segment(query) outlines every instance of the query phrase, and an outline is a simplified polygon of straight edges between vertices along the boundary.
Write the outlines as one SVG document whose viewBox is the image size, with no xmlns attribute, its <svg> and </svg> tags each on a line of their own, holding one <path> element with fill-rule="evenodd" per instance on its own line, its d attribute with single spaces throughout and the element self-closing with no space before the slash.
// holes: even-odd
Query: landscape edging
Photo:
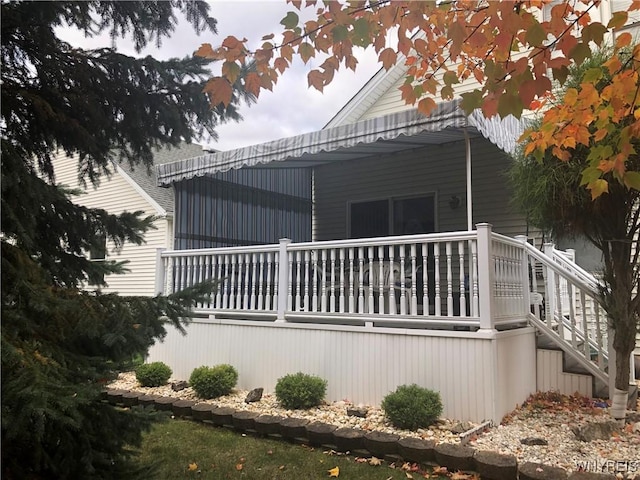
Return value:
<svg viewBox="0 0 640 480">
<path fill-rule="evenodd" d="M 191 405 L 179 398 L 158 396 L 150 406 L 154 405 L 160 410 L 171 410 L 175 417 L 188 418 L 205 424 L 219 426 L 241 432 L 254 434 L 258 436 L 310 444 L 309 435 L 292 437 L 286 433 L 288 426 L 281 427 L 281 422 L 286 421 L 291 422 L 294 417 L 284 417 L 278 422 L 270 425 L 272 433 L 265 434 L 258 432 L 253 423 L 257 415 L 246 424 L 249 428 L 243 427 L 244 423 L 237 420 L 244 417 L 246 410 L 239 410 L 228 407 L 211 406 L 211 415 L 202 417 L 197 410 L 194 416 L 192 408 L 199 404 L 193 401 Z M 527 478 L 532 465 L 526 462 L 521 465 L 514 456 L 495 453 L 490 457 L 483 451 L 467 446 L 457 449 L 454 456 L 441 454 L 449 447 L 440 447 L 439 464 L 454 472 L 460 464 L 471 467 L 468 471 L 478 472 L 482 470 L 486 479 L 493 480 L 515 480 Z M 414 442 L 422 440 L 414 437 L 399 437 L 391 442 L 385 442 L 389 449 L 385 452 L 378 450 L 383 443 L 376 443 L 376 456 L 385 457 L 397 457 L 409 462 L 416 461 L 411 458 L 406 458 L 401 454 L 407 451 L 406 441 Z M 123 396 L 126 392 L 129 402 L 137 392 L 140 396 L 146 395 L 141 392 L 122 390 L 107 390 L 101 398 L 114 405 L 124 406 Z M 323 446 L 339 451 L 344 442 L 334 440 L 334 432 L 342 430 L 338 427 L 329 432 L 323 432 Z M 438 447 L 445 445 L 459 445 L 445 443 L 435 444 L 430 440 L 424 440 L 428 459 L 434 459 L 433 452 L 438 453 Z M 366 447 L 366 442 L 364 447 L 356 452 L 359 456 L 374 455 Z M 559 467 L 550 467 L 555 474 L 564 471 L 564 478 L 570 477 L 569 473 Z M 299 419 L 295 419 L 305 424 L 303 431 L 307 432 L 307 426 L 314 428 L 314 423 Z M 615 479 L 614 475 L 598 475 L 602 480 Z M 515 459 L 515 468 L 503 468 L 505 464 L 513 465 Z M 420 463 L 434 464 L 432 460 L 424 460 Z M 491 462 L 495 462 L 495 468 L 488 468 Z M 482 459 L 482 465 L 477 464 L 479 455 Z M 173 408 L 176 402 L 181 402 L 178 408 Z M 295 434 L 302 433 L 302 428 L 298 428 Z M 525 466 L 525 472 L 521 472 L 521 466 Z M 366 436 L 369 432 L 362 431 Z M 216 416 L 217 410 L 221 414 Z"/>
</svg>

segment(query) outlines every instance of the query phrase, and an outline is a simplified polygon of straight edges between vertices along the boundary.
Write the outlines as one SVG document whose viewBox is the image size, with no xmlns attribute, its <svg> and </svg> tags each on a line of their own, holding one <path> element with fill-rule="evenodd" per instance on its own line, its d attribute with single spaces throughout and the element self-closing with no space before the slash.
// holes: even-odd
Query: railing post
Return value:
<svg viewBox="0 0 640 480">
<path fill-rule="evenodd" d="M 156 248 L 156 260 L 155 283 L 155 294 L 160 295 L 164 294 L 165 290 L 165 268 L 162 256 L 162 253 L 167 249 L 163 248 Z"/>
<path fill-rule="evenodd" d="M 289 266 L 289 257 L 288 246 L 291 242 L 291 239 L 284 238 L 279 240 L 278 278 L 278 286 L 277 313 L 276 322 L 285 322 L 285 313 L 287 309 L 288 300 Z"/>
<path fill-rule="evenodd" d="M 493 260 L 491 231 L 492 233 L 492 225 L 487 223 L 481 223 L 476 225 L 477 233 L 478 237 L 477 241 L 478 251 L 478 274 L 480 313 L 480 330 L 495 330 L 494 325 L 494 298 L 495 268 Z"/>
<path fill-rule="evenodd" d="M 529 264 L 528 255 L 526 247 L 528 239 L 526 235 L 519 235 L 514 238 L 522 243 L 521 279 L 521 282 L 523 290 L 523 312 L 526 316 L 530 312 L 531 300 L 530 296 L 531 294 L 531 289 L 529 271 Z"/>
<path fill-rule="evenodd" d="M 552 324 L 553 322 L 556 309 L 556 294 L 555 275 L 553 270 L 547 268 L 545 277 L 545 300 L 547 324 Z M 555 247 L 553 243 L 545 243 L 543 246 L 543 252 L 548 258 L 552 260 Z M 560 322 L 559 333 L 564 338 L 562 331 L 563 327 L 562 322 Z"/>
</svg>

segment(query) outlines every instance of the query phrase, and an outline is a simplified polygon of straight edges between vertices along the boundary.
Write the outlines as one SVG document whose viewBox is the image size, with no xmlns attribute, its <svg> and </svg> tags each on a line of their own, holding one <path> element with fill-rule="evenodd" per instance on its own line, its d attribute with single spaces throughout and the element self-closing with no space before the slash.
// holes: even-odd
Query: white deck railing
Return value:
<svg viewBox="0 0 640 480">
<path fill-rule="evenodd" d="M 523 237 L 515 239 L 492 233 L 490 225 L 481 223 L 475 231 L 300 243 L 293 243 L 285 239 L 274 245 L 160 252 L 158 292 L 170 293 L 209 279 L 218 279 L 219 283 L 207 303 L 198 305 L 198 310 L 205 313 L 255 319 L 390 327 L 492 329 L 532 322 L 602 380 L 606 377 L 607 357 L 606 317 L 598 299 L 597 281 L 561 254 L 548 248 L 547 255 L 528 244 Z"/>
<path fill-rule="evenodd" d="M 482 224 L 474 231 L 301 243 L 293 243 L 285 239 L 274 245 L 160 252 L 157 285 L 158 292 L 171 293 L 208 279 L 218 279 L 219 283 L 207 303 L 198 305 L 198 310 L 212 314 L 285 321 L 306 321 L 380 326 L 442 327 L 493 328 L 505 324 L 526 322 L 529 308 L 526 260 L 521 241 L 493 235 L 489 224 Z"/>
</svg>

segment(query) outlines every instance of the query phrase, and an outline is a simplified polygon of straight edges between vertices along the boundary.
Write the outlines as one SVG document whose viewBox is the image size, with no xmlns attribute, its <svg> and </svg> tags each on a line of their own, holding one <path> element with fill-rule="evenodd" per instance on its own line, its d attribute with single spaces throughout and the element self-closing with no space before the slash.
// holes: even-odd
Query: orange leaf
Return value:
<svg viewBox="0 0 640 480">
<path fill-rule="evenodd" d="M 215 59 L 220 58 L 220 55 L 215 52 L 212 47 L 210 43 L 203 43 L 198 49 L 194 54 L 194 55 L 199 57 L 211 59 Z"/>
<path fill-rule="evenodd" d="M 339 477 L 340 471 L 338 466 L 328 470 L 329 476 L 330 477 Z"/>
<path fill-rule="evenodd" d="M 616 37 L 615 46 L 619 49 L 627 46 L 631 44 L 632 39 L 632 35 L 628 32 L 624 32 L 617 36 Z"/>
<path fill-rule="evenodd" d="M 387 70 L 393 66 L 394 66 L 397 60 L 397 55 L 394 50 L 390 48 L 385 48 L 379 55 L 379 59 L 382 63 L 384 69 Z"/>
<path fill-rule="evenodd" d="M 244 468 L 242 463 L 237 463 L 235 467 L 237 471 L 240 471 L 244 469 L 242 468 Z"/>
<path fill-rule="evenodd" d="M 231 85 L 227 79 L 222 77 L 214 77 L 206 83 L 203 92 L 208 94 L 212 106 L 216 106 L 222 103 L 225 107 L 229 105 L 232 95 L 232 89 Z"/>
<path fill-rule="evenodd" d="M 318 70 L 312 70 L 307 74 L 308 80 L 308 86 L 313 87 L 322 93 L 324 84 L 324 77 L 323 73 Z"/>
<path fill-rule="evenodd" d="M 197 463 L 193 462 L 195 463 L 189 463 L 188 467 L 188 471 L 195 471 L 199 468 L 198 467 Z"/>
</svg>

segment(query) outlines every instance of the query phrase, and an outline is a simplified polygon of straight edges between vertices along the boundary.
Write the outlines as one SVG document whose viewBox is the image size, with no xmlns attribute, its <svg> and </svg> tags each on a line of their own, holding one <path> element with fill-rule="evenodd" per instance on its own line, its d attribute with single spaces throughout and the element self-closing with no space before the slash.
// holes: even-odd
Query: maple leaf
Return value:
<svg viewBox="0 0 640 480">
<path fill-rule="evenodd" d="M 374 466 L 378 466 L 382 464 L 382 461 L 378 458 L 374 456 L 369 459 L 368 464 Z"/>
<path fill-rule="evenodd" d="M 217 106 L 222 103 L 225 107 L 229 105 L 232 97 L 232 87 L 229 81 L 223 77 L 214 77 L 207 82 L 203 90 L 203 92 L 208 94 L 212 106 Z"/>
<path fill-rule="evenodd" d="M 450 477 L 451 480 L 468 480 L 474 477 L 472 474 L 468 474 L 458 471 L 451 474 Z"/>
<path fill-rule="evenodd" d="M 237 463 L 239 464 L 236 464 L 235 468 L 238 472 L 239 471 L 243 470 L 244 467 L 242 463 Z"/>
<path fill-rule="evenodd" d="M 198 467 L 197 463 L 193 462 L 195 463 L 189 463 L 188 467 L 188 471 L 195 471 L 199 468 Z"/>
<path fill-rule="evenodd" d="M 338 466 L 328 470 L 329 476 L 330 477 L 339 477 L 340 471 Z"/>
</svg>

